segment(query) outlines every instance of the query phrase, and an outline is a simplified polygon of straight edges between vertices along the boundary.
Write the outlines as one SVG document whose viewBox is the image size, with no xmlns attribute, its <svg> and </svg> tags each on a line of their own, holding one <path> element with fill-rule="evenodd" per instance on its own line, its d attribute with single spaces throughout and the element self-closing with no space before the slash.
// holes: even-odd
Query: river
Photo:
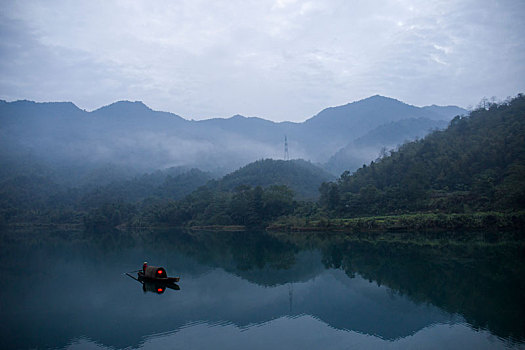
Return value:
<svg viewBox="0 0 525 350">
<path fill-rule="evenodd" d="M 85 233 L 73 231 L 26 230 L 2 232 L 0 261 L 4 274 L 0 297 L 1 313 L 0 348 L 5 349 L 267 349 L 482 349 L 525 348 L 525 257 L 523 243 L 483 233 L 465 240 L 450 239 L 463 236 L 459 233 L 414 239 L 415 233 L 379 235 L 346 235 L 335 233 L 309 234 L 282 234 L 259 232 L 195 232 L 176 230 L 141 232 L 103 232 Z M 169 275 L 181 277 L 177 289 L 146 286 L 124 274 L 141 267 L 144 260 L 151 264 L 165 267 Z"/>
</svg>

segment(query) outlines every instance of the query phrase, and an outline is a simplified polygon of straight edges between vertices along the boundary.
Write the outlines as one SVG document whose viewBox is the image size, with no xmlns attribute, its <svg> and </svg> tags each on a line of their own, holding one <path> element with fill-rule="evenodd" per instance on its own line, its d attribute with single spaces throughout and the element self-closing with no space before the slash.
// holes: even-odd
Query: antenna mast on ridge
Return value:
<svg viewBox="0 0 525 350">
<path fill-rule="evenodd" d="M 285 134 L 284 149 L 284 160 L 289 160 L 289 155 L 288 146 L 287 137 Z"/>
</svg>

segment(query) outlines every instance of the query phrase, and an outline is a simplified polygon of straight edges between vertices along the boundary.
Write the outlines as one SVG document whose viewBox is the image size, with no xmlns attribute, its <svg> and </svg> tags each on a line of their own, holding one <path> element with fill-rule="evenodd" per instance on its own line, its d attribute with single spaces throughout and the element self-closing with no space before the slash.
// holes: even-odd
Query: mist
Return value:
<svg viewBox="0 0 525 350">
<path fill-rule="evenodd" d="M 3 102 L 0 107 L 2 141 L 4 154 L 30 156 L 52 166 L 76 168 L 83 171 L 111 164 L 121 168 L 132 175 L 175 167 L 197 168 L 221 176 L 251 162 L 264 158 L 280 159 L 284 158 L 284 138 L 287 136 L 290 158 L 307 160 L 325 167 L 336 175 L 345 170 L 352 171 L 376 158 L 382 148 L 389 148 L 414 138 L 423 136 L 434 128 L 443 128 L 449 119 L 462 110 L 435 106 L 433 110 L 411 106 L 396 100 L 379 96 L 375 96 L 364 100 L 333 108 L 326 109 L 302 123 L 281 122 L 277 123 L 259 118 L 238 116 L 197 121 L 187 120 L 175 114 L 155 111 L 140 102 L 121 101 L 89 112 L 80 109 L 71 103 L 37 103 L 29 101 Z M 339 158 L 337 166 L 333 166 L 334 156 Z M 389 113 L 382 112 L 388 108 Z"/>
</svg>

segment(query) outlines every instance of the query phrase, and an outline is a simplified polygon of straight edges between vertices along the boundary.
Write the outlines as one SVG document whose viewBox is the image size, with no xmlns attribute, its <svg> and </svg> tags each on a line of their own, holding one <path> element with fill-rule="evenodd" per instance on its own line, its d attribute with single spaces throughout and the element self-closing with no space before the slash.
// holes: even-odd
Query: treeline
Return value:
<svg viewBox="0 0 525 350">
<path fill-rule="evenodd" d="M 303 198 L 312 196 L 312 191 L 331 176 L 308 162 L 300 160 L 286 161 L 266 159 L 254 162 L 218 180 L 210 179 L 211 175 L 196 169 L 183 169 L 173 168 L 148 174 L 126 178 L 110 167 L 100 169 L 73 185 L 63 182 L 63 173 L 56 173 L 52 168 L 36 163 L 24 162 L 23 171 L 14 171 L 19 164 L 11 163 L 11 171 L 0 175 L 0 224 L 74 224 L 81 225 L 90 230 L 122 226 L 144 227 L 153 226 L 233 225 L 265 227 L 279 217 L 292 214 L 299 204 L 295 197 Z M 289 187 L 280 183 L 291 184 L 296 190 Z"/>
<path fill-rule="evenodd" d="M 352 217 L 420 212 L 465 213 L 484 211 L 498 211 L 521 210 L 525 208 L 525 96 L 520 94 L 516 98 L 501 104 L 490 104 L 488 108 L 481 108 L 474 111 L 468 116 L 454 118 L 447 129 L 443 131 L 435 131 L 423 139 L 402 145 L 397 151 L 391 151 L 389 155 L 358 170 L 353 174 L 346 172 L 335 182 L 324 183 L 320 188 L 321 196 L 319 203 L 332 217 Z"/>
<path fill-rule="evenodd" d="M 154 204 L 135 217 L 129 224 L 136 227 L 161 225 L 172 226 L 240 225 L 245 226 L 266 226 L 281 216 L 291 214 L 298 204 L 294 199 L 294 195 L 291 189 L 283 185 L 275 185 L 264 188 L 260 186 L 252 187 L 243 184 L 232 191 L 211 190 L 208 186 L 203 186 L 180 201 L 172 201 Z"/>
<path fill-rule="evenodd" d="M 105 224 L 111 226 L 120 221 L 131 227 L 168 226 L 231 226 L 266 227 L 280 217 L 307 212 L 316 206 L 313 201 L 309 202 L 303 199 L 315 197 L 314 189 L 318 189 L 321 184 L 332 176 L 310 163 L 303 160 L 293 160 L 289 161 L 264 159 L 249 164 L 217 180 L 211 180 L 183 198 L 170 198 L 163 200 L 147 199 L 130 206 L 125 202 L 114 203 L 91 211 L 85 216 L 84 222 L 86 227 L 95 228 Z"/>
<path fill-rule="evenodd" d="M 7 157 L 2 157 L 0 162 L 3 169 L 0 173 L 0 225 L 17 224 L 85 224 L 89 227 L 98 226 L 109 226 L 114 227 L 125 223 L 147 207 L 149 203 L 181 199 L 210 180 L 211 175 L 196 169 L 173 168 L 142 175 L 125 175 L 123 170 L 108 166 L 90 170 L 81 178 L 75 175 L 78 169 L 61 168 L 51 166 L 26 158 L 16 161 Z M 66 179 L 68 172 L 73 179 Z"/>
</svg>

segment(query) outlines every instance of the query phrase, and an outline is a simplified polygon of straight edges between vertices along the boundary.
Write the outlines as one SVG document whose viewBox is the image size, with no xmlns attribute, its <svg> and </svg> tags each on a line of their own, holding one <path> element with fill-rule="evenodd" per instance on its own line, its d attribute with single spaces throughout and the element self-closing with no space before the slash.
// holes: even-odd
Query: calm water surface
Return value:
<svg viewBox="0 0 525 350">
<path fill-rule="evenodd" d="M 142 233 L 103 232 L 90 234 L 42 231 L 26 233 L 2 232 L 0 261 L 4 272 L 1 292 L 0 349 L 119 349 L 123 348 L 160 349 L 391 349 L 478 349 L 525 348 L 524 249 L 521 243 L 505 243 L 490 237 L 481 237 L 469 242 L 448 242 L 442 239 L 403 243 L 400 236 L 350 238 L 336 234 L 309 235 L 297 234 L 292 236 L 251 232 L 221 232 L 217 233 L 169 231 Z M 143 260 L 166 267 L 169 275 L 181 276 L 180 290 L 167 289 L 158 294 L 156 288 L 144 292 L 142 284 L 123 274 L 141 267 Z"/>
</svg>

